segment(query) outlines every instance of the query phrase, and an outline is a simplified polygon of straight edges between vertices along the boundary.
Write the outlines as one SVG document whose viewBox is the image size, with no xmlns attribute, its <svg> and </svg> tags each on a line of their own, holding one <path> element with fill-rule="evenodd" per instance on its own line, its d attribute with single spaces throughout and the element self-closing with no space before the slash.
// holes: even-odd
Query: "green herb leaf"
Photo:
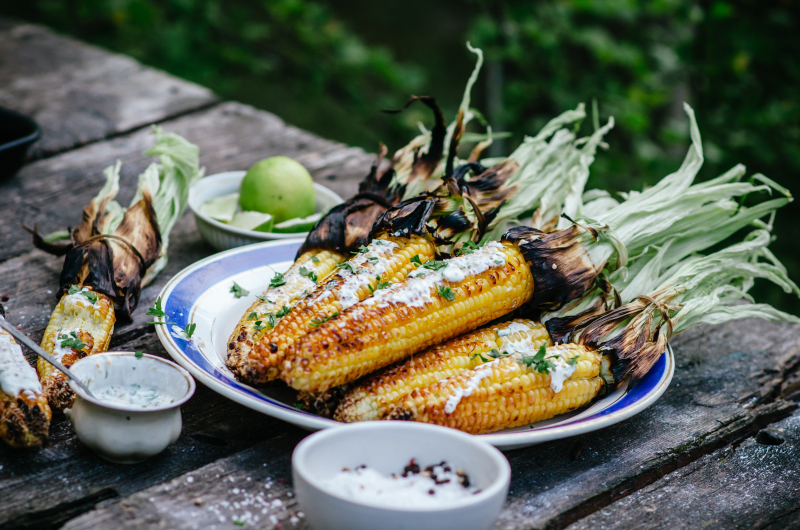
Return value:
<svg viewBox="0 0 800 530">
<path fill-rule="evenodd" d="M 511 355 L 511 353 L 505 352 L 500 352 L 496 349 L 491 349 L 489 354 L 492 358 L 496 359 L 506 357 Z"/>
<path fill-rule="evenodd" d="M 284 274 L 276 272 L 270 282 L 270 287 L 278 287 L 286 284 L 286 281 L 284 277 Z"/>
<path fill-rule="evenodd" d="M 276 314 L 276 318 L 281 318 L 285 316 L 291 312 L 291 308 L 287 306 L 284 305 Z"/>
<path fill-rule="evenodd" d="M 455 295 L 451 288 L 447 286 L 440 285 L 438 288 L 438 294 L 452 303 L 455 299 Z"/>
<path fill-rule="evenodd" d="M 472 360 L 477 357 L 479 357 L 480 358 L 482 362 L 490 362 L 490 359 L 485 357 L 484 357 L 482 353 L 476 353 L 470 356 L 470 360 Z"/>
<path fill-rule="evenodd" d="M 261 320 L 259 320 L 255 322 L 254 328 L 256 331 L 260 331 L 266 328 L 266 327 Z"/>
<path fill-rule="evenodd" d="M 97 294 L 87 290 L 83 290 L 84 288 L 80 286 L 76 285 L 71 285 L 68 290 L 68 295 L 73 295 L 77 294 L 82 295 L 89 300 L 92 304 L 96 304 L 98 300 Z"/>
<path fill-rule="evenodd" d="M 376 276 L 377 283 L 375 288 L 373 292 L 381 289 L 385 289 L 391 286 L 393 282 L 386 281 L 381 283 L 380 276 Z"/>
<path fill-rule="evenodd" d="M 300 402 L 296 402 L 292 405 L 294 409 L 301 411 L 303 410 L 303 404 Z"/>
<path fill-rule="evenodd" d="M 243 297 L 247 296 L 249 293 L 249 291 L 243 288 L 235 282 L 233 282 L 233 284 L 230 290 L 230 292 L 234 294 L 234 295 L 237 299 Z"/>
<path fill-rule="evenodd" d="M 234 525 L 241 526 L 245 526 L 245 521 L 238 520 L 234 520 L 233 523 Z"/>
<path fill-rule="evenodd" d="M 337 264 L 337 268 L 340 268 L 348 271 L 353 274 L 357 274 L 357 271 L 354 265 L 350 262 L 345 262 Z"/>
<path fill-rule="evenodd" d="M 427 262 L 422 266 L 427 269 L 437 271 L 444 268 L 449 264 L 445 261 L 436 260 L 427 261 Z"/>
<path fill-rule="evenodd" d="M 256 312 L 252 312 L 247 316 L 248 320 L 256 320 L 258 319 L 258 315 Z"/>
<path fill-rule="evenodd" d="M 188 336 L 186 337 L 191 338 L 194 332 L 196 327 L 196 323 L 190 323 L 189 325 L 188 323 L 184 329 L 184 333 Z"/>
<path fill-rule="evenodd" d="M 411 264 L 412 263 L 416 265 L 417 267 L 422 266 L 422 263 L 420 258 L 418 254 L 414 256 L 410 259 Z"/>
<path fill-rule="evenodd" d="M 380 258 L 372 256 L 374 257 L 368 257 L 367 260 L 374 264 L 377 264 L 379 261 L 379 259 Z"/>
<path fill-rule="evenodd" d="M 260 295 L 262 296 L 257 296 L 258 300 L 262 301 L 263 302 L 272 303 L 270 304 L 274 303 L 274 302 L 268 299 L 266 295 Z"/>
<path fill-rule="evenodd" d="M 78 337 L 76 332 L 73 331 L 68 334 L 59 334 L 57 339 L 60 343 L 61 348 L 73 348 L 79 350 L 83 350 L 86 346 Z"/>
<path fill-rule="evenodd" d="M 68 291 L 68 295 L 73 295 L 79 293 L 83 289 L 79 286 L 74 284 L 69 287 Z"/>
<path fill-rule="evenodd" d="M 300 274 L 307 277 L 311 280 L 317 285 L 318 279 L 316 272 L 306 268 L 302 265 L 299 269 Z"/>
<path fill-rule="evenodd" d="M 338 311 L 336 311 L 330 315 L 318 320 L 317 319 L 313 319 L 308 323 L 312 326 L 317 327 L 332 319 L 337 317 L 339 315 Z"/>
<path fill-rule="evenodd" d="M 136 358 L 142 358 L 144 354 L 143 351 L 139 350 L 136 350 L 134 354 Z"/>
<path fill-rule="evenodd" d="M 555 369 L 555 365 L 551 359 L 545 359 L 546 349 L 546 345 L 544 343 L 534 356 L 526 356 L 521 358 L 518 362 L 521 364 L 531 367 L 537 372 L 545 374 L 549 374 L 551 370 Z"/>
<path fill-rule="evenodd" d="M 576 365 L 580 357 L 579 355 L 575 355 L 574 357 L 566 361 L 568 365 L 572 365 L 572 366 Z"/>
<path fill-rule="evenodd" d="M 277 319 L 275 314 L 271 312 L 269 312 L 264 315 L 271 327 L 272 328 L 274 328 L 277 322 Z"/>
<path fill-rule="evenodd" d="M 367 246 L 363 245 L 361 245 L 357 251 L 351 251 L 351 253 L 356 254 L 366 254 L 368 251 L 369 253 L 369 248 Z"/>
<path fill-rule="evenodd" d="M 320 260 L 319 259 L 317 256 L 312 256 L 311 259 L 311 261 L 315 263 L 319 263 Z"/>
<path fill-rule="evenodd" d="M 164 312 L 162 308 L 161 301 L 160 297 L 156 300 L 154 308 L 149 308 L 146 314 L 158 317 L 164 317 L 168 316 Z"/>
</svg>

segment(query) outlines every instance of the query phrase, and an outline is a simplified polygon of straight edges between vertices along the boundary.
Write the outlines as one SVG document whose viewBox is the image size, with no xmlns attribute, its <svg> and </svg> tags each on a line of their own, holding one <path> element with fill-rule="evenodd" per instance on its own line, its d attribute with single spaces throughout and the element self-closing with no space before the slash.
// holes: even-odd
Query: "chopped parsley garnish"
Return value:
<svg viewBox="0 0 800 530">
<path fill-rule="evenodd" d="M 519 359 L 518 363 L 531 367 L 537 372 L 545 374 L 549 374 L 551 370 L 555 369 L 555 365 L 551 359 L 545 359 L 546 349 L 546 345 L 543 344 L 534 356 L 525 356 Z"/>
<path fill-rule="evenodd" d="M 243 297 L 247 296 L 249 293 L 249 291 L 243 288 L 235 282 L 234 281 L 229 293 L 233 293 L 237 299 Z"/>
<path fill-rule="evenodd" d="M 284 305 L 275 315 L 277 318 L 281 318 L 285 316 L 290 313 L 291 309 L 290 307 Z"/>
<path fill-rule="evenodd" d="M 357 271 L 354 265 L 350 262 L 345 262 L 337 264 L 337 267 L 348 271 L 353 274 L 357 274 Z"/>
<path fill-rule="evenodd" d="M 436 260 L 427 261 L 423 266 L 423 267 L 427 269 L 437 271 L 447 267 L 448 263 L 445 261 Z"/>
<path fill-rule="evenodd" d="M 307 277 L 317 285 L 318 279 L 316 272 L 312 270 L 308 269 L 303 266 L 302 265 L 299 269 L 300 274 Z"/>
<path fill-rule="evenodd" d="M 247 316 L 248 320 L 256 320 L 258 319 L 258 315 L 256 312 L 252 312 Z"/>
<path fill-rule="evenodd" d="M 416 255 L 414 255 L 410 260 L 410 262 L 416 265 L 417 267 L 422 266 L 422 263 L 420 258 L 418 254 Z"/>
<path fill-rule="evenodd" d="M 284 277 L 284 274 L 277 272 L 276 272 L 270 282 L 270 287 L 278 287 L 286 284 L 286 281 Z"/>
<path fill-rule="evenodd" d="M 336 311 L 330 315 L 318 320 L 317 319 L 313 319 L 309 322 L 311 326 L 317 327 L 332 319 L 337 317 L 339 315 L 338 311 Z"/>
<path fill-rule="evenodd" d="M 196 323 L 190 323 L 189 325 L 188 323 L 184 329 L 184 332 L 188 338 L 191 338 L 194 332 L 196 327 Z"/>
<path fill-rule="evenodd" d="M 264 316 L 272 328 L 274 328 L 277 322 L 277 320 L 275 314 L 271 312 L 267 312 Z"/>
<path fill-rule="evenodd" d="M 266 327 L 261 320 L 259 320 L 255 322 L 254 328 L 256 331 L 260 331 L 266 328 Z"/>
<path fill-rule="evenodd" d="M 578 361 L 580 356 L 579 355 L 575 355 L 574 357 L 566 361 L 567 364 L 572 366 L 576 365 Z"/>
<path fill-rule="evenodd" d="M 471 241 L 466 241 L 468 242 L 463 243 L 460 249 L 457 250 L 455 254 L 458 256 L 472 254 L 475 250 L 479 248 L 476 244 Z"/>
<path fill-rule="evenodd" d="M 373 239 L 371 243 L 378 246 L 386 244 L 385 243 L 385 241 L 378 239 Z"/>
<path fill-rule="evenodd" d="M 260 295 L 262 296 L 257 296 L 258 300 L 269 303 L 274 303 L 274 302 L 268 299 L 266 295 Z"/>
<path fill-rule="evenodd" d="M 369 248 L 367 246 L 363 245 L 361 245 L 357 251 L 351 251 L 351 253 L 356 254 L 366 254 L 368 251 L 369 253 Z"/>
<path fill-rule="evenodd" d="M 294 409 L 301 411 L 303 410 L 303 403 L 301 402 L 296 402 L 292 405 Z"/>
<path fill-rule="evenodd" d="M 455 299 L 455 294 L 450 287 L 446 286 L 438 286 L 438 294 L 452 303 Z"/>
<path fill-rule="evenodd" d="M 496 349 L 492 348 L 489 352 L 485 354 L 492 359 L 497 359 L 507 357 L 513 354 L 506 352 L 500 352 Z M 470 361 L 476 357 L 480 357 L 483 362 L 490 362 L 490 359 L 485 357 L 482 353 L 477 353 L 470 356 Z"/>
<path fill-rule="evenodd" d="M 319 263 L 320 260 L 319 259 L 317 256 L 312 256 L 311 259 L 311 261 L 315 263 Z"/>
<path fill-rule="evenodd" d="M 86 346 L 78 337 L 76 331 L 73 331 L 68 334 L 60 334 L 57 339 L 60 343 L 61 348 L 73 348 L 79 350 L 83 350 Z"/>
<path fill-rule="evenodd" d="M 136 358 L 142 358 L 144 354 L 143 351 L 139 350 L 136 350 L 134 354 Z"/>
<path fill-rule="evenodd" d="M 377 283 L 375 289 L 376 290 L 385 289 L 391 286 L 393 282 L 386 281 L 381 283 L 380 276 L 376 276 Z"/>
<path fill-rule="evenodd" d="M 479 352 L 480 353 L 476 353 L 470 356 L 470 360 L 472 360 L 477 357 L 479 357 L 480 358 L 482 362 L 490 362 L 490 359 L 487 358 L 483 356 L 483 354 Z"/>
<path fill-rule="evenodd" d="M 164 312 L 162 308 L 161 301 L 160 297 L 156 300 L 154 308 L 149 308 L 146 314 L 158 317 L 164 317 L 168 316 Z"/>
<path fill-rule="evenodd" d="M 80 286 L 76 285 L 71 285 L 68 290 L 68 295 L 73 295 L 78 294 L 82 295 L 88 299 L 92 304 L 96 304 L 98 300 L 97 294 L 90 291 L 86 290 Z"/>
<path fill-rule="evenodd" d="M 380 258 L 372 256 L 374 257 L 368 257 L 367 260 L 374 264 L 377 264 L 379 261 L 379 259 Z"/>
<path fill-rule="evenodd" d="M 239 526 L 244 526 L 246 525 L 245 521 L 241 520 L 234 520 L 233 523 L 234 525 Z"/>
</svg>

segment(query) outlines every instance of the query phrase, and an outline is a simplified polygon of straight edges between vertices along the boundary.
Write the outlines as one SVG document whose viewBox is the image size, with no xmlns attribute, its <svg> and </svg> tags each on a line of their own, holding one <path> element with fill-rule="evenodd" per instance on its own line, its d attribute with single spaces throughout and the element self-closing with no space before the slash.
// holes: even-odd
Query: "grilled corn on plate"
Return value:
<svg viewBox="0 0 800 530">
<path fill-rule="evenodd" d="M 42 445 L 48 440 L 51 411 L 41 385 L 37 379 L 35 369 L 27 362 L 20 347 L 8 333 L 0 328 L 0 438 L 12 447 L 29 447 Z"/>
</svg>

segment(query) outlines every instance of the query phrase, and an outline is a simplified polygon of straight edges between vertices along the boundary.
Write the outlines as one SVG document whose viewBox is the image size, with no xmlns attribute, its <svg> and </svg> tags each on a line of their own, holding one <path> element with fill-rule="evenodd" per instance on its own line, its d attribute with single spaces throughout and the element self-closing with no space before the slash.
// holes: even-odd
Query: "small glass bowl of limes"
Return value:
<svg viewBox="0 0 800 530">
<path fill-rule="evenodd" d="M 270 240 L 303 237 L 329 209 L 343 202 L 342 198 L 328 188 L 314 182 L 306 169 L 299 163 L 287 157 L 275 156 L 259 162 L 247 171 L 232 171 L 204 177 L 190 189 L 188 204 L 194 214 L 196 223 L 201 236 L 212 246 L 218 250 L 224 250 L 253 243 Z"/>
</svg>

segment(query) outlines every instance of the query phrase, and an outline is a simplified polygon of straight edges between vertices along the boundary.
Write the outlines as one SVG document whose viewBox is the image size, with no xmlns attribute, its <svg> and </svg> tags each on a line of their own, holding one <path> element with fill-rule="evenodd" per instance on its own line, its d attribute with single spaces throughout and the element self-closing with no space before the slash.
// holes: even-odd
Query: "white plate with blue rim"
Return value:
<svg viewBox="0 0 800 530">
<path fill-rule="evenodd" d="M 159 339 L 174 360 L 189 371 L 197 380 L 225 397 L 252 409 L 310 430 L 317 430 L 335 426 L 338 422 L 295 409 L 296 393 L 285 385 L 276 384 L 263 388 L 254 388 L 237 380 L 225 364 L 228 338 L 243 314 L 268 285 L 275 272 L 285 272 L 293 262 L 302 240 L 294 239 L 255 244 L 218 253 L 191 265 L 172 278 L 160 293 L 162 308 L 172 326 L 156 326 Z M 629 418 L 649 407 L 664 393 L 673 376 L 675 363 L 672 351 L 668 348 L 649 372 L 638 384 L 629 389 L 626 384 L 588 406 L 549 420 L 479 436 L 499 448 L 512 449 L 577 435 L 604 428 Z M 237 299 L 231 291 L 234 281 L 250 293 Z M 183 330 L 188 324 L 196 324 L 191 339 L 187 338 Z"/>
</svg>

